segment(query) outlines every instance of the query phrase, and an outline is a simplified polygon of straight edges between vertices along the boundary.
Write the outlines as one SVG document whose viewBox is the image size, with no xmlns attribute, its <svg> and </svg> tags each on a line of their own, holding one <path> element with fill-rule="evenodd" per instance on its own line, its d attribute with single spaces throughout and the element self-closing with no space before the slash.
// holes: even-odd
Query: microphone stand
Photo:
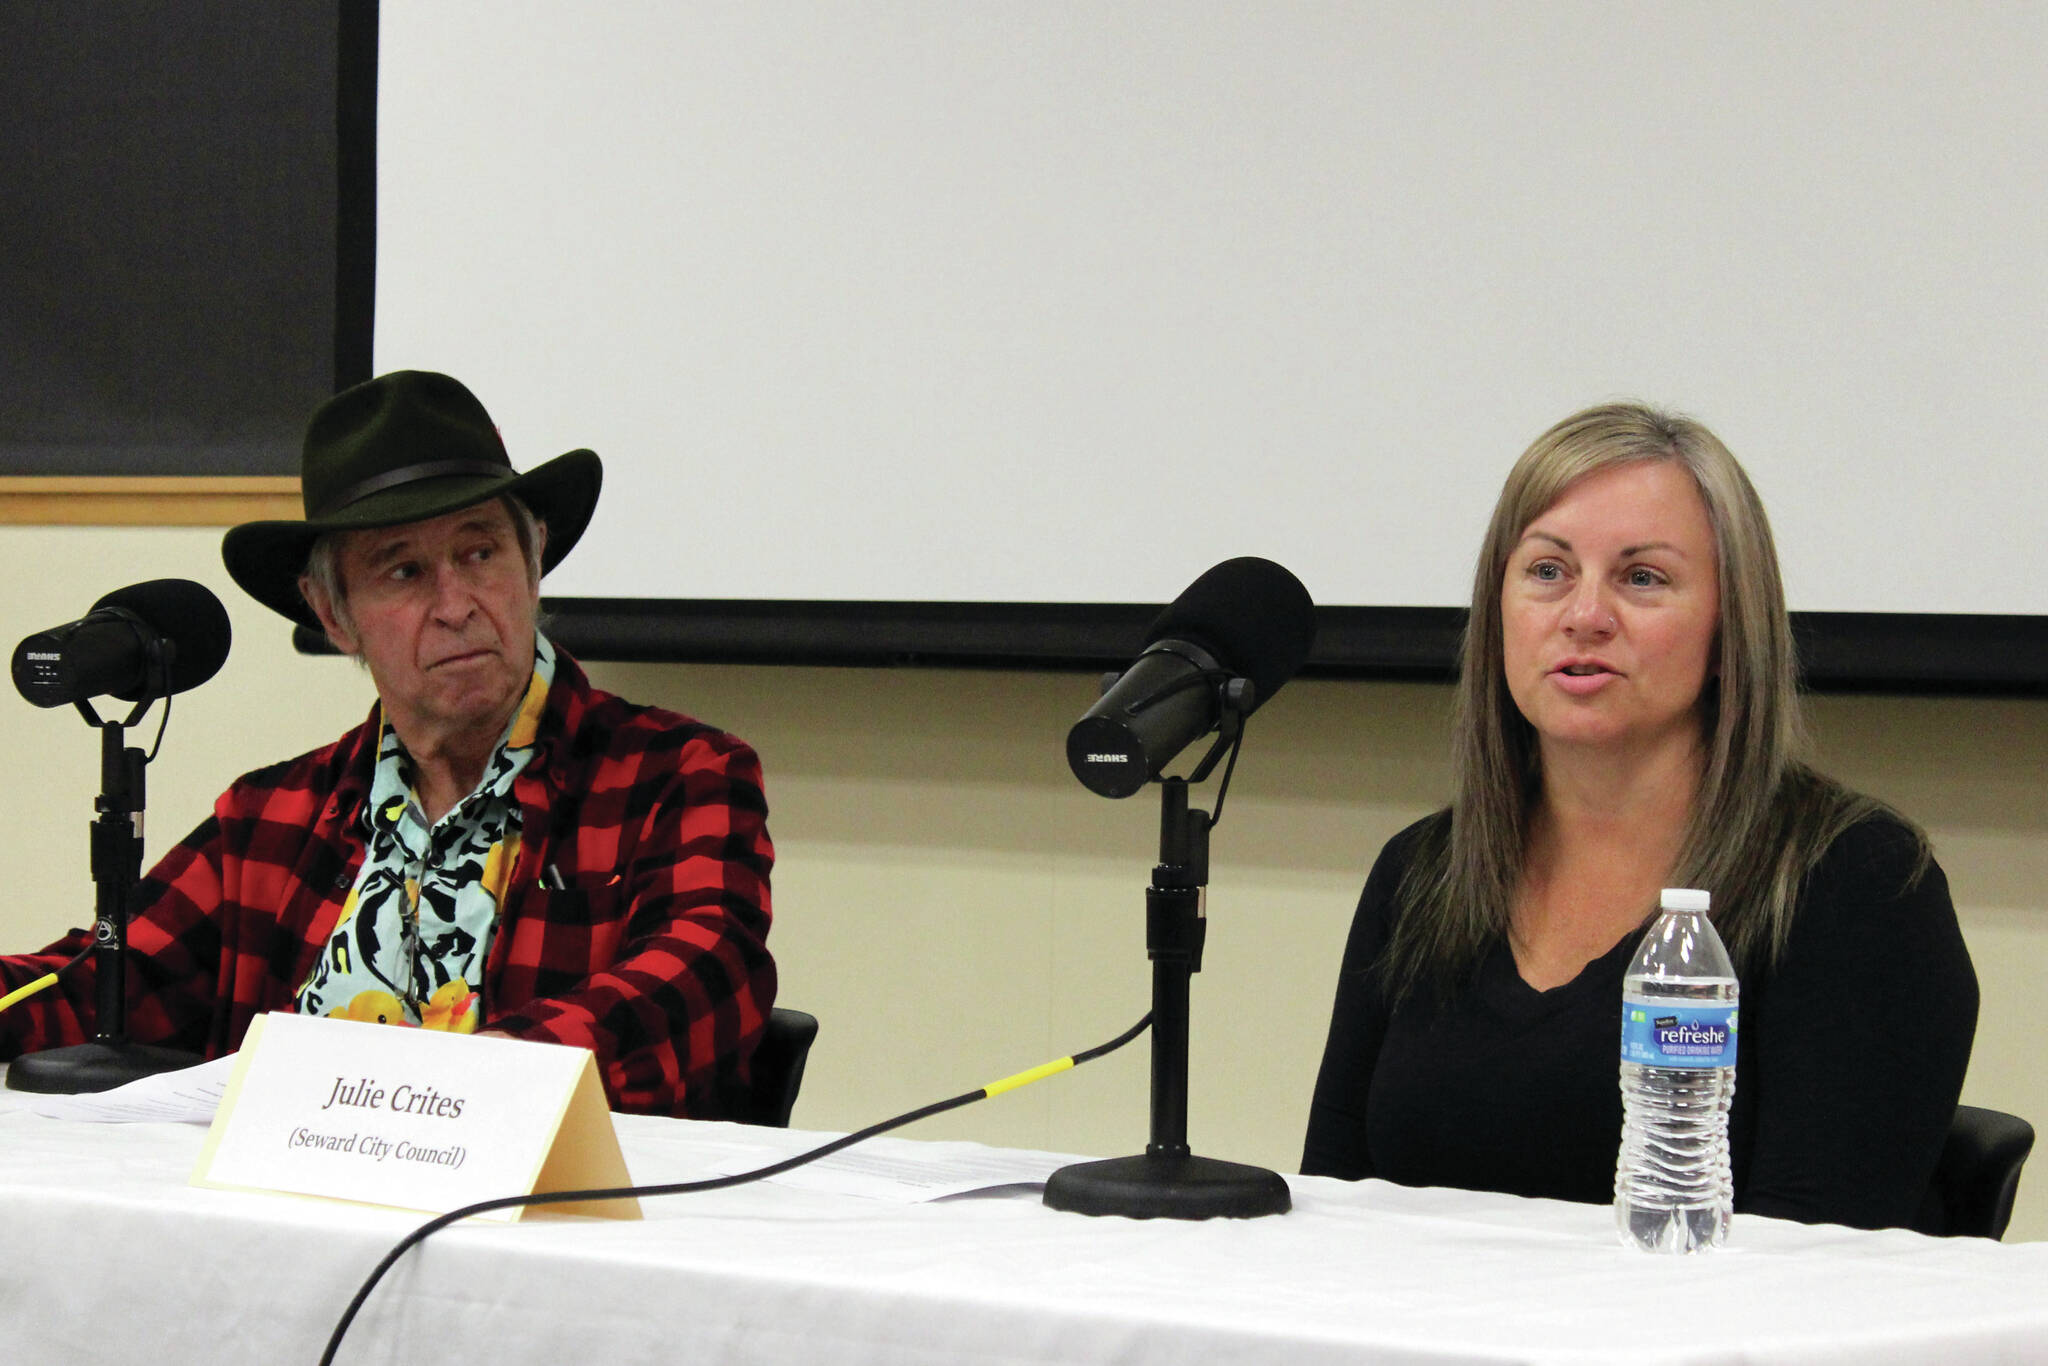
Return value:
<svg viewBox="0 0 2048 1366">
<path fill-rule="evenodd" d="M 1163 777 L 1160 856 L 1146 895 L 1147 952 L 1153 966 L 1151 1078 L 1151 1139 L 1142 1155 L 1067 1165 L 1051 1174 L 1042 1197 L 1048 1207 L 1081 1214 L 1192 1219 L 1258 1216 L 1288 1212 L 1292 1201 L 1286 1181 L 1272 1170 L 1192 1154 L 1187 1142 L 1187 1089 L 1191 975 L 1199 970 L 1206 932 L 1203 904 L 1209 869 L 1209 832 L 1215 822 L 1208 812 L 1189 808 L 1188 784 L 1203 781 L 1227 746 L 1233 763 L 1251 701 L 1250 684 L 1234 677 L 1224 685 L 1219 739 L 1189 779 Z"/>
<path fill-rule="evenodd" d="M 126 931 L 134 888 L 139 878 L 142 855 L 146 757 L 141 749 L 124 746 L 125 728 L 135 723 L 152 702 L 152 694 L 147 690 L 124 722 L 102 721 L 87 701 L 75 706 L 101 734 L 102 791 L 94 806 L 99 814 L 91 826 L 90 858 L 96 893 L 94 937 L 95 992 L 95 1033 L 91 1042 L 21 1055 L 7 1068 L 7 1087 L 30 1092 L 69 1094 L 104 1091 L 138 1078 L 187 1067 L 203 1061 L 197 1054 L 129 1041 L 126 1032 Z"/>
</svg>

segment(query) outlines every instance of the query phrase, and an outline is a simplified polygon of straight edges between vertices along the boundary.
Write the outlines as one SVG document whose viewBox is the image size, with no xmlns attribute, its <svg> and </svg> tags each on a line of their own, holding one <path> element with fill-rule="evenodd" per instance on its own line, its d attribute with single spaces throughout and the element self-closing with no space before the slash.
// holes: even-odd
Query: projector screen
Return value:
<svg viewBox="0 0 2048 1366">
<path fill-rule="evenodd" d="M 1263 554 L 1293 569 L 1324 607 L 1443 608 L 1466 602 L 1479 535 L 1507 466 L 1541 429 L 1587 403 L 1636 397 L 1700 417 L 1743 459 L 1772 514 L 1795 611 L 2039 617 L 2048 611 L 2042 433 L 2047 430 L 2048 7 L 1980 4 L 1301 3 L 529 3 L 381 0 L 375 367 L 446 369 L 477 390 L 522 468 L 579 445 L 605 457 L 607 490 L 585 543 L 548 581 L 549 594 L 601 599 L 1084 604 L 1163 603 L 1221 558 Z"/>
</svg>

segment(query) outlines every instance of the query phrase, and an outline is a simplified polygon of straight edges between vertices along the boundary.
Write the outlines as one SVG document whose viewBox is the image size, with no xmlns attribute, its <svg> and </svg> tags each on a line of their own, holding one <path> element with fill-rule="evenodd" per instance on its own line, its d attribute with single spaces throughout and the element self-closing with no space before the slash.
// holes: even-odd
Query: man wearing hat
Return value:
<svg viewBox="0 0 2048 1366">
<path fill-rule="evenodd" d="M 218 1055 L 235 1049 L 256 1013 L 281 1010 L 575 1044 L 594 1051 L 614 1109 L 716 1118 L 740 1091 L 776 989 L 768 950 L 770 845 L 758 758 L 743 742 L 681 715 L 633 705 L 593 688 L 577 664 L 536 629 L 539 577 L 566 556 L 590 520 L 602 477 L 597 455 L 580 449 L 518 475 L 483 406 L 446 375 L 405 370 L 344 391 L 315 412 L 305 440 L 301 477 L 306 519 L 235 526 L 222 546 L 229 574 L 254 597 L 295 622 L 316 628 L 368 669 L 379 698 L 367 721 L 330 746 L 243 777 L 217 801 L 214 816 L 165 856 L 138 890 L 128 1022 L 132 1039 Z M 89 963 L 0 1017 L 0 1057 L 89 1038 L 93 995 Z M 54 969 L 85 944 L 78 932 L 41 954 L 0 960 L 0 991 Z"/>
</svg>

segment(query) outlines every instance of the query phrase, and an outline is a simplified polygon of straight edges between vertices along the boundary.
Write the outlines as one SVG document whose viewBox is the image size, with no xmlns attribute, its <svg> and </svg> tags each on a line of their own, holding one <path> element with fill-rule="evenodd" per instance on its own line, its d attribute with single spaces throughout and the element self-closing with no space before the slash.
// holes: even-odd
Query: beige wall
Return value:
<svg viewBox="0 0 2048 1366">
<path fill-rule="evenodd" d="M 1064 769 L 1063 732 L 1092 696 L 1092 677 L 943 671 L 596 665 L 598 681 L 637 699 L 675 706 L 745 735 L 764 755 L 778 855 L 775 937 L 787 1003 L 814 1011 L 824 1023 L 795 1121 L 802 1127 L 847 1130 L 1110 1037 L 1148 1008 L 1142 895 L 1156 851 L 1157 802 L 1147 795 L 1116 803 L 1087 794 Z M 1199 1152 L 1293 1169 L 1343 936 L 1362 875 L 1382 840 L 1442 798 L 1445 689 L 1432 686 L 1299 681 L 1256 718 L 1214 848 L 1206 970 L 1195 980 L 1190 1139 Z M 2015 1111 L 2048 1128 L 2048 1080 L 2035 1063 L 2030 1011 L 2048 968 L 2048 701 L 1870 698 L 1821 698 L 1815 706 L 1826 762 L 1840 776 L 1899 805 L 1929 826 L 1951 880 L 1985 994 L 1966 1100 Z M 349 662 L 293 655 L 283 624 L 241 598 L 218 568 L 216 531 L 0 528 L 0 573 L 16 587 L 0 607 L 0 645 L 78 615 L 102 592 L 142 578 L 184 575 L 213 585 L 235 617 L 236 647 L 220 678 L 176 702 L 162 758 L 150 768 L 151 857 L 201 818 L 232 774 L 330 739 L 365 713 L 371 690 Z M 0 794 L 9 878 L 0 905 L 0 943 L 25 948 L 91 916 L 85 833 L 97 787 L 96 740 L 70 709 L 42 713 L 13 698 L 0 702 L 14 767 Z M 1148 1135 L 1144 1044 L 1093 1065 L 924 1124 L 911 1133 L 1098 1154 L 1138 1151 Z M 2048 1239 L 2048 1179 L 2037 1170 L 2023 1191 L 2011 1238 Z"/>
</svg>

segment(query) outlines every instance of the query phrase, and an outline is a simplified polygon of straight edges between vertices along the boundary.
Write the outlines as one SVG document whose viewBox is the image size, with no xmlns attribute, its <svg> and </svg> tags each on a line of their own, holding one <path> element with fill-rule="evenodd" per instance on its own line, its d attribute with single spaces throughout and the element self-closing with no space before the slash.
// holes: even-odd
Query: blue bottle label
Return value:
<svg viewBox="0 0 2048 1366">
<path fill-rule="evenodd" d="M 1624 999 L 1622 1017 L 1621 1061 L 1645 1065 L 1688 1068 L 1733 1067 L 1737 1057 L 1737 1007 L 1725 1004 L 1694 1006 Z"/>
</svg>

